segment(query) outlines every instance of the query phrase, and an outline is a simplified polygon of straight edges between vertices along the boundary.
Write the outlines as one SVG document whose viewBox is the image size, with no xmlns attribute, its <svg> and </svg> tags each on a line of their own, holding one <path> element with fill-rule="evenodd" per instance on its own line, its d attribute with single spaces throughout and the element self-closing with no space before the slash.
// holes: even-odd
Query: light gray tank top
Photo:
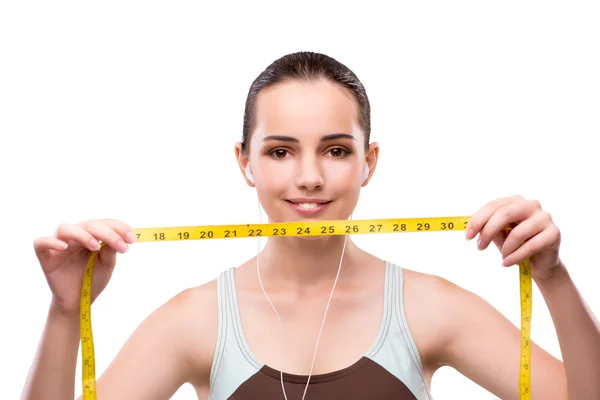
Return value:
<svg viewBox="0 0 600 400">
<path fill-rule="evenodd" d="M 306 399 L 334 398 L 356 399 L 363 398 L 432 400 L 431 394 L 423 373 L 420 357 L 406 321 L 403 302 L 403 268 L 386 261 L 385 266 L 384 307 L 382 321 L 378 335 L 371 347 L 357 363 L 342 370 L 320 375 L 312 375 Z M 218 306 L 219 316 L 217 342 L 211 371 L 209 400 L 220 400 L 231 399 L 242 400 L 258 398 L 262 400 L 283 399 L 279 372 L 262 363 L 251 351 L 243 333 L 238 305 L 234 275 L 234 267 L 221 273 L 217 279 Z M 284 374 L 287 395 L 291 399 L 301 398 L 307 376 Z M 290 397 L 291 393 L 297 393 L 301 396 Z"/>
</svg>

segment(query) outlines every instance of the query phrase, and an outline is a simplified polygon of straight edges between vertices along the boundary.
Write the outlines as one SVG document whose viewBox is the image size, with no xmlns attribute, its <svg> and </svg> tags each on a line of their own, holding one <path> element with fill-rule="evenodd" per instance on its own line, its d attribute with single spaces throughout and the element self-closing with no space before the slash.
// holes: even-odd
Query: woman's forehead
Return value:
<svg viewBox="0 0 600 400">
<path fill-rule="evenodd" d="M 263 137 L 274 135 L 282 135 L 295 137 L 300 140 L 304 138 L 309 139 L 331 134 L 342 133 L 353 135 L 357 140 L 363 138 L 358 122 L 358 105 L 350 92 L 333 83 L 323 80 L 313 82 L 299 81 L 295 80 L 277 84 L 261 91 L 257 97 L 255 112 L 256 130 L 254 134 Z"/>
</svg>

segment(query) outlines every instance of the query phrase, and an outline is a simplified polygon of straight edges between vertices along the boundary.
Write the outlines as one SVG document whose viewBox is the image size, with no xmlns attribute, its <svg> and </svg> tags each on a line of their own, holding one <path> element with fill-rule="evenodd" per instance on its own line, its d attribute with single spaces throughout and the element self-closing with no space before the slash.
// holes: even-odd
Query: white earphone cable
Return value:
<svg viewBox="0 0 600 400">
<path fill-rule="evenodd" d="M 282 332 L 282 344 L 283 348 L 282 353 L 282 357 L 280 371 L 280 380 L 283 393 L 285 400 L 288 400 L 284 385 L 283 377 L 283 373 L 285 361 L 285 331 L 283 322 L 275 307 L 269 298 L 263 285 L 259 269 L 259 259 L 261 240 L 259 236 L 257 251 L 257 261 L 256 266 L 259 283 L 265 297 L 271 306 L 280 324 Z M 324 325 L 333 295 L 340 273 L 348 236 L 346 236 L 344 242 L 337 273 L 327 304 L 317 339 L 310 370 L 307 381 L 302 398 L 302 400 L 305 398 L 313 370 L 317 352 Z M 262 224 L 262 216 L 260 202 L 257 195 L 257 200 L 260 224 Z M 349 219 L 353 219 L 351 215 Z"/>
<path fill-rule="evenodd" d="M 328 300 L 326 308 L 317 340 L 313 357 L 310 371 L 305 388 L 303 395 L 302 400 L 304 400 L 308 388 L 314 365 L 319 344 L 324 325 L 333 295 L 339 276 L 341 269 L 342 261 L 346 246 L 348 236 L 346 236 L 344 240 L 344 244 L 342 250 L 342 255 L 341 255 L 337 273 L 334 282 L 330 296 Z"/>
<path fill-rule="evenodd" d="M 284 386 L 283 377 L 283 373 L 285 358 L 285 331 L 283 322 L 275 307 L 267 295 L 262 282 L 259 269 L 259 257 L 260 253 L 261 237 L 258 237 L 257 254 L 257 260 L 256 267 L 258 279 L 262 290 L 265 297 L 271 306 L 276 315 L 281 327 L 282 349 L 282 355 L 280 371 L 280 379 L 283 392 L 285 400 L 288 400 L 287 397 Z M 263 224 L 262 223 L 262 215 L 260 206 L 260 202 L 257 197 L 258 210 L 259 214 L 259 223 Z"/>
</svg>

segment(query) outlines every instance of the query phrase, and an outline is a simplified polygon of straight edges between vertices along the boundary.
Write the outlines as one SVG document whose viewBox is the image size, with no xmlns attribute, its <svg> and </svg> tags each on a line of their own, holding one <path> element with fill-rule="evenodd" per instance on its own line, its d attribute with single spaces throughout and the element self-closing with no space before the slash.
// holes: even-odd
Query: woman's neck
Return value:
<svg viewBox="0 0 600 400">
<path fill-rule="evenodd" d="M 330 236 L 317 239 L 283 238 L 270 238 L 260 255 L 259 264 L 261 279 L 269 286 L 274 285 L 299 288 L 319 287 L 324 284 L 329 287 L 337 275 L 346 236 Z M 348 237 L 345 246 L 340 275 L 348 275 L 357 263 L 363 252 Z"/>
</svg>

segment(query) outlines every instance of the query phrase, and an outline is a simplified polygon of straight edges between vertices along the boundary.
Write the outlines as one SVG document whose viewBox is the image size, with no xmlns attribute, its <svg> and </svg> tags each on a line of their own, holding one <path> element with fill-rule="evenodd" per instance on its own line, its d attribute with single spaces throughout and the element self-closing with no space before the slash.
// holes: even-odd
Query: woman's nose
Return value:
<svg viewBox="0 0 600 400">
<path fill-rule="evenodd" d="M 317 164 L 313 161 L 314 162 L 307 162 L 301 163 L 298 167 L 298 171 L 296 177 L 296 184 L 299 188 L 307 190 L 320 190 L 323 186 L 323 176 Z"/>
</svg>

